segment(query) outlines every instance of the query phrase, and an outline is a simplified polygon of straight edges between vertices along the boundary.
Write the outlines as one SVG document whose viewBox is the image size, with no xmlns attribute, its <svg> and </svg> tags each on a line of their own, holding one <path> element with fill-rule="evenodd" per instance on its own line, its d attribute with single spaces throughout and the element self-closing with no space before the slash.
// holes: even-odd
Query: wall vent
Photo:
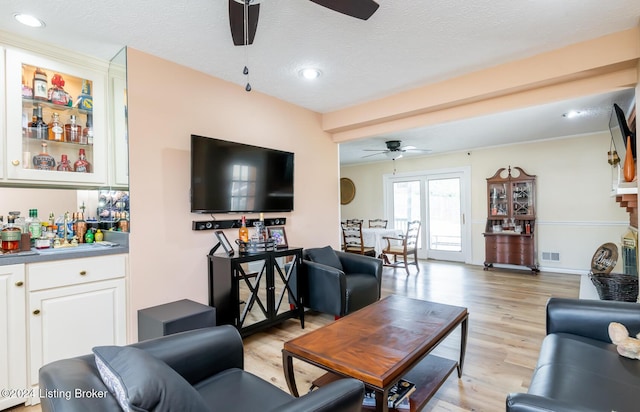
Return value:
<svg viewBox="0 0 640 412">
<path fill-rule="evenodd" d="M 559 252 L 542 252 L 542 260 L 549 261 L 559 262 L 560 260 L 560 256 Z"/>
</svg>

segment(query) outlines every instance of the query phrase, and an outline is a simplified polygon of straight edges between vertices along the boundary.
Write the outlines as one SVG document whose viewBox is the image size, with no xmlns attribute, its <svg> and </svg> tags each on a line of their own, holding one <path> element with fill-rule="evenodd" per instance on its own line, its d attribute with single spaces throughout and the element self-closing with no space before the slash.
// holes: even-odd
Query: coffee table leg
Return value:
<svg viewBox="0 0 640 412">
<path fill-rule="evenodd" d="M 300 397 L 298 392 L 294 374 L 293 365 L 293 361 L 292 363 L 293 357 L 287 351 L 283 350 L 283 364 L 285 379 L 287 383 L 291 395 L 295 397 Z"/>
<path fill-rule="evenodd" d="M 387 398 L 388 398 L 388 393 L 375 391 L 376 407 L 376 411 L 379 412 L 387 412 L 389 411 Z"/>
<path fill-rule="evenodd" d="M 463 321 L 461 325 L 461 340 L 460 357 L 457 368 L 458 376 L 461 379 L 464 361 L 466 350 L 467 343 L 468 327 L 468 315 Z"/>
</svg>

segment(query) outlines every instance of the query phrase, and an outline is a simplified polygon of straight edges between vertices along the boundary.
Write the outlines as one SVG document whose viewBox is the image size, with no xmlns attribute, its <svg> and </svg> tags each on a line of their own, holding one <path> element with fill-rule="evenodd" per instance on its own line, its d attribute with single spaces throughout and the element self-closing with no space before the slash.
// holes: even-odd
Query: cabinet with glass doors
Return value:
<svg viewBox="0 0 640 412">
<path fill-rule="evenodd" d="M 488 216 L 484 234 L 485 240 L 485 270 L 492 267 L 494 263 L 527 266 L 534 272 L 538 271 L 535 240 L 535 184 L 536 176 L 527 174 L 521 167 L 513 167 L 517 174 L 513 176 L 511 166 L 507 169 L 501 168 L 491 177 L 487 179 Z"/>
<path fill-rule="evenodd" d="M 61 186 L 87 186 L 104 185 L 106 181 L 107 138 L 105 123 L 105 74 L 99 70 L 68 63 L 13 49 L 6 49 L 6 120 L 7 124 L 5 161 L 7 174 L 6 179 L 11 183 L 27 183 L 35 181 L 39 184 Z"/>
</svg>

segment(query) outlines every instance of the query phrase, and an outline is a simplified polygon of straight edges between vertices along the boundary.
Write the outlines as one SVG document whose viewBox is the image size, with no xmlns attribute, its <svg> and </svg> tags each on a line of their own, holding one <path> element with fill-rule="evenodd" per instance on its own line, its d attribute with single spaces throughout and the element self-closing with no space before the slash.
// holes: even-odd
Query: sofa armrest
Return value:
<svg viewBox="0 0 640 412">
<path fill-rule="evenodd" d="M 346 280 L 344 272 L 336 268 L 307 260 L 303 260 L 303 265 L 306 272 L 306 299 L 305 306 L 323 313 L 340 314 L 342 308 L 346 307 Z"/>
<path fill-rule="evenodd" d="M 236 328 L 230 325 L 217 326 L 183 332 L 137 343 L 130 345 L 144 350 L 153 356 L 163 361 L 175 370 L 191 384 L 193 385 L 222 371 L 233 368 L 243 369 L 243 346 L 242 339 Z"/>
<path fill-rule="evenodd" d="M 554 333 L 568 333 L 591 338 L 606 342 L 610 342 L 608 334 L 608 326 L 610 322 L 619 322 L 626 326 L 632 336 L 640 332 L 640 304 L 628 302 L 557 298 L 550 298 L 546 308 L 547 317 L 546 322 L 547 334 Z"/>
<path fill-rule="evenodd" d="M 351 253 L 336 251 L 342 265 L 345 273 L 354 273 L 369 274 L 376 277 L 381 282 L 382 266 L 382 260 L 374 257 Z"/>
<path fill-rule="evenodd" d="M 571 412 L 598 412 L 597 410 L 591 409 L 587 409 L 583 406 L 576 406 L 575 404 L 540 396 L 524 393 L 513 393 L 508 395 L 506 402 L 506 411 L 509 412 Z"/>
<path fill-rule="evenodd" d="M 364 384 L 356 379 L 344 378 L 321 387 L 298 398 L 295 398 L 283 405 L 278 406 L 277 412 L 360 412 L 362 409 L 362 402 L 364 394 Z"/>
</svg>

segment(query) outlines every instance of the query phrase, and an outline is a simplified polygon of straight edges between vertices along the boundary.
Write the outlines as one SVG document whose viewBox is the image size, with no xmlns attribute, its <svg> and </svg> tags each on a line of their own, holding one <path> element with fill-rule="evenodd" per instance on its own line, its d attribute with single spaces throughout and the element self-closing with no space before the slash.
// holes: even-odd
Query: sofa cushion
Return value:
<svg viewBox="0 0 640 412">
<path fill-rule="evenodd" d="M 294 397 L 268 382 L 261 379 L 250 373 L 237 368 L 233 368 L 217 374 L 199 383 L 194 386 L 206 403 L 212 405 L 212 409 L 218 412 L 255 411 L 277 411 L 281 405 L 291 401 Z M 240 394 L 259 394 L 259 396 L 244 396 Z"/>
<path fill-rule="evenodd" d="M 97 368 L 104 383 L 117 400 L 124 411 L 178 410 L 201 411 L 209 411 L 201 396 L 186 380 L 165 363 L 155 358 L 141 349 L 130 347 L 109 346 L 93 347 Z"/>
<path fill-rule="evenodd" d="M 528 393 L 568 402 L 574 405 L 597 410 L 616 411 L 636 410 L 640 402 L 640 362 L 622 357 L 617 354 L 615 345 L 576 335 L 559 333 L 548 335 L 543 341 L 537 367 L 532 378 Z"/>
<path fill-rule="evenodd" d="M 314 248 L 305 250 L 305 253 L 308 259 L 316 263 L 325 265 L 330 266 L 342 271 L 343 267 L 338 256 L 330 245 L 322 248 Z"/>
</svg>

